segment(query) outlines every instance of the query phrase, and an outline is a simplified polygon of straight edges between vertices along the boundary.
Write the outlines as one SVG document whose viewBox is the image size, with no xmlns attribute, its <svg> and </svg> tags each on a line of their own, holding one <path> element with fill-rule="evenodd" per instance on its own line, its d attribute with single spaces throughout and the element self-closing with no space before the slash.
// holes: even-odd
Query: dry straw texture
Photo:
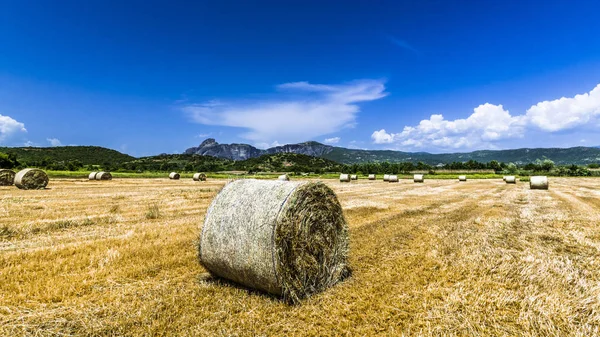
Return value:
<svg viewBox="0 0 600 337">
<path fill-rule="evenodd" d="M 499 180 L 469 179 L 469 184 L 457 184 L 455 180 L 429 179 L 427 184 L 396 184 L 386 187 L 370 182 L 342 183 L 327 179 L 343 208 L 351 236 L 349 260 L 353 273 L 351 278 L 292 307 L 278 299 L 210 275 L 198 262 L 198 228 L 217 192 L 223 187 L 227 179 L 212 179 L 200 185 L 190 179 L 180 181 L 156 179 L 124 178 L 113 184 L 84 184 L 76 179 L 52 179 L 51 189 L 35 192 L 0 186 L 0 336 L 196 336 L 201 337 L 224 336 L 439 336 L 521 336 L 600 336 L 600 225 L 600 178 L 552 178 L 552 188 L 547 191 L 530 190 L 528 186 L 507 185 Z M 160 219 L 146 219 L 147 205 L 160 205 Z"/>
<path fill-rule="evenodd" d="M 387 174 L 384 174 L 383 178 L 383 182 L 384 180 L 385 182 L 389 181 L 389 176 L 391 175 Z"/>
<path fill-rule="evenodd" d="M 175 172 L 171 172 L 169 175 L 169 178 L 173 180 L 177 180 L 180 179 L 180 174 Z"/>
<path fill-rule="evenodd" d="M 350 182 L 350 178 L 349 174 L 340 174 L 340 182 Z"/>
<path fill-rule="evenodd" d="M 415 183 L 420 183 L 424 182 L 424 175 L 422 174 L 415 174 L 413 178 Z"/>
<path fill-rule="evenodd" d="M 351 180 L 358 180 L 358 179 L 357 175 L 351 175 L 350 179 L 351 177 Z"/>
<path fill-rule="evenodd" d="M 390 182 L 398 182 L 399 180 L 398 176 L 396 175 L 389 175 L 388 180 Z"/>
<path fill-rule="evenodd" d="M 376 175 L 374 174 L 369 174 L 368 179 L 371 180 L 376 180 Z"/>
<path fill-rule="evenodd" d="M 111 173 L 101 171 L 103 172 L 100 172 L 96 173 L 95 178 L 97 180 L 112 180 L 112 176 Z"/>
<path fill-rule="evenodd" d="M 193 180 L 196 181 L 206 181 L 206 174 L 202 173 L 195 173 L 193 176 Z"/>
<path fill-rule="evenodd" d="M 15 172 L 11 170 L 7 169 L 0 169 L 0 186 L 10 186 L 14 184 L 15 174 Z"/>
<path fill-rule="evenodd" d="M 531 177 L 530 178 L 530 189 L 537 189 L 546 190 L 549 188 L 549 184 L 548 179 L 546 176 L 533 176 Z"/>
<path fill-rule="evenodd" d="M 14 184 L 20 189 L 28 190 L 37 189 L 44 189 L 48 185 L 49 179 L 46 173 L 39 169 L 35 169 L 30 168 L 19 171 L 15 176 Z"/>
<path fill-rule="evenodd" d="M 468 181 L 467 180 L 467 179 L 466 175 L 462 175 L 458 177 L 458 180 L 462 182 Z"/>
<path fill-rule="evenodd" d="M 92 172 L 88 175 L 88 179 L 91 180 L 95 180 L 96 178 L 96 174 L 99 172 Z"/>
<path fill-rule="evenodd" d="M 516 184 L 516 177 L 514 176 L 504 176 L 504 181 L 508 184 Z"/>
<path fill-rule="evenodd" d="M 278 180 L 283 181 L 288 181 L 290 180 L 288 175 L 286 174 L 282 175 L 281 174 L 278 178 Z"/>
<path fill-rule="evenodd" d="M 199 251 L 200 260 L 203 266 L 214 274 L 251 288 L 259 289 L 275 295 L 280 295 L 289 302 L 296 303 L 335 284 L 347 274 L 348 232 L 342 209 L 334 192 L 322 182 L 308 183 L 252 180 L 237 180 L 225 186 L 215 198 L 207 213 L 201 235 Z"/>
</svg>

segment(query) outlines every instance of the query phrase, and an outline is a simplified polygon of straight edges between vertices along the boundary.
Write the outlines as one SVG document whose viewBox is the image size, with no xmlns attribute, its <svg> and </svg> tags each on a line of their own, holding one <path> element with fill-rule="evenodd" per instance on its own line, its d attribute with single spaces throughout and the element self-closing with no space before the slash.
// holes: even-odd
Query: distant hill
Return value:
<svg viewBox="0 0 600 337">
<path fill-rule="evenodd" d="M 63 146 L 59 147 L 0 147 L 0 152 L 11 154 L 15 154 L 20 162 L 29 163 L 39 163 L 46 159 L 55 162 L 66 162 L 76 160 L 80 161 L 83 165 L 94 164 L 102 164 L 107 162 L 115 164 L 131 161 L 135 159 L 134 157 L 124 154 L 114 150 L 96 146 Z"/>
<path fill-rule="evenodd" d="M 304 172 L 327 171 L 338 171 L 340 168 L 340 164 L 324 158 L 309 156 L 301 154 L 289 153 L 280 153 L 276 154 L 268 154 L 258 157 L 245 160 L 235 161 L 230 159 L 214 157 L 209 155 L 179 154 L 162 155 L 139 158 L 122 164 L 129 169 L 134 170 L 165 171 L 182 169 L 186 171 L 220 171 L 235 170 L 261 172 Z"/>
<path fill-rule="evenodd" d="M 481 162 L 488 162 L 494 160 L 502 162 L 513 162 L 517 164 L 524 164 L 536 161 L 538 159 L 551 159 L 557 164 L 586 164 L 600 161 L 600 148 L 588 147 L 560 148 L 526 148 L 510 150 L 488 150 L 460 153 L 433 154 L 425 152 L 406 152 L 386 150 L 366 150 L 350 149 L 325 145 L 314 141 L 296 144 L 292 144 L 270 148 L 265 150 L 258 149 L 248 144 L 220 144 L 210 137 L 197 147 L 190 148 L 184 152 L 190 154 L 208 155 L 233 160 L 244 160 L 268 154 L 285 153 L 295 153 L 325 158 L 340 163 L 349 164 L 367 162 L 423 162 L 427 164 L 434 165 L 441 163 L 462 162 L 473 160 Z"/>
<path fill-rule="evenodd" d="M 334 149 L 332 146 L 325 145 L 314 141 L 297 144 L 292 144 L 270 148 L 265 150 L 257 149 L 256 147 L 246 144 L 218 144 L 214 138 L 208 138 L 197 147 L 188 148 L 184 153 L 189 154 L 206 155 L 233 160 L 244 160 L 270 154 L 287 153 L 293 153 L 306 155 L 316 157 L 323 157 Z"/>
</svg>

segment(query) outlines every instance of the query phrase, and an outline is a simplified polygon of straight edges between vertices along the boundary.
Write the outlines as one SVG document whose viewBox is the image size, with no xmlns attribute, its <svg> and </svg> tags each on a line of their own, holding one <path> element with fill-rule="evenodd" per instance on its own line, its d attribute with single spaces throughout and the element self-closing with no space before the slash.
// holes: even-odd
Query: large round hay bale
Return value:
<svg viewBox="0 0 600 337">
<path fill-rule="evenodd" d="M 350 178 L 349 174 L 340 174 L 340 182 L 350 182 Z"/>
<path fill-rule="evenodd" d="M 369 180 L 376 180 L 376 175 L 374 174 L 369 174 L 368 179 Z"/>
<path fill-rule="evenodd" d="M 351 175 L 350 178 L 352 180 L 357 180 L 358 179 L 357 175 Z"/>
<path fill-rule="evenodd" d="M 467 179 L 466 175 L 462 175 L 458 177 L 459 182 L 466 182 L 467 180 Z"/>
<path fill-rule="evenodd" d="M 46 173 L 40 169 L 28 168 L 18 172 L 15 176 L 14 183 L 19 189 L 31 190 L 34 189 L 44 189 L 48 185 L 49 179 Z"/>
<path fill-rule="evenodd" d="M 384 182 L 388 182 L 389 180 L 389 176 L 391 175 L 387 174 L 384 174 L 383 179 Z"/>
<path fill-rule="evenodd" d="M 415 174 L 413 178 L 414 182 L 417 183 L 423 183 L 424 181 L 424 175 L 422 174 Z"/>
<path fill-rule="evenodd" d="M 548 179 L 546 176 L 533 176 L 531 177 L 530 178 L 530 189 L 537 189 L 546 190 L 549 188 L 549 184 Z"/>
<path fill-rule="evenodd" d="M 516 184 L 516 177 L 514 176 L 506 176 L 505 175 L 504 180 L 507 184 Z"/>
<path fill-rule="evenodd" d="M 283 181 L 288 181 L 290 180 L 288 175 L 286 174 L 282 174 L 284 175 L 280 175 L 278 178 L 278 180 Z"/>
<path fill-rule="evenodd" d="M 95 180 L 96 174 L 99 172 L 92 172 L 88 175 L 88 179 L 91 180 Z"/>
<path fill-rule="evenodd" d="M 173 180 L 177 180 L 180 179 L 180 174 L 175 172 L 171 172 L 169 175 L 169 178 Z"/>
<path fill-rule="evenodd" d="M 397 175 L 389 175 L 388 180 L 388 182 L 392 183 L 393 182 L 399 182 L 399 179 Z"/>
<path fill-rule="evenodd" d="M 101 171 L 101 172 L 96 173 L 95 178 L 97 180 L 112 180 L 112 176 L 111 173 L 107 172 L 105 172 Z"/>
<path fill-rule="evenodd" d="M 10 186 L 14 184 L 15 177 L 16 173 L 13 171 L 9 169 L 0 169 L 0 186 Z"/>
<path fill-rule="evenodd" d="M 252 288 L 258 289 L 280 296 L 293 303 L 332 286 L 348 274 L 347 257 L 349 248 L 347 227 L 340 204 L 334 192 L 322 182 L 285 182 L 248 179 L 235 181 L 226 185 L 213 201 L 207 212 L 201 234 L 199 248 L 199 257 L 203 266 L 213 274 Z"/>
<path fill-rule="evenodd" d="M 193 180 L 196 181 L 206 181 L 206 174 L 202 173 L 195 173 L 193 176 Z"/>
</svg>

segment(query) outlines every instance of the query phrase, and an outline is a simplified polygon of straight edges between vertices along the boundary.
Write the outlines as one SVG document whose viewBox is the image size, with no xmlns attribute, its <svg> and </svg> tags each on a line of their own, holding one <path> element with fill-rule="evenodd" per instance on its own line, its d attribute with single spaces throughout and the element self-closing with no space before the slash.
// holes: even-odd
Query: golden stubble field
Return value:
<svg viewBox="0 0 600 337">
<path fill-rule="evenodd" d="M 116 179 L 112 181 L 54 180 L 45 191 L 20 191 L 13 187 L 0 187 L 0 336 L 114 335 L 263 336 L 369 336 L 378 335 L 401 336 L 589 336 L 600 335 L 600 179 L 551 178 L 550 191 L 529 190 L 528 184 L 506 185 L 500 180 L 471 180 L 465 183 L 448 180 L 429 180 L 419 185 L 405 179 L 397 184 L 363 181 L 346 184 L 328 180 L 341 201 L 350 229 L 352 278 L 293 307 L 274 298 L 212 277 L 198 264 L 196 243 L 207 207 L 225 181 L 194 182 L 157 179 Z"/>
</svg>

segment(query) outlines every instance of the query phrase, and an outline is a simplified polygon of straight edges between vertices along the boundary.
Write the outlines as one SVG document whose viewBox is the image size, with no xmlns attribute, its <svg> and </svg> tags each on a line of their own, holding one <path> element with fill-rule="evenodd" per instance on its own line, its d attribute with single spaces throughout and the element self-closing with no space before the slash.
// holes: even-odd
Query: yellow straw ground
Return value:
<svg viewBox="0 0 600 337">
<path fill-rule="evenodd" d="M 352 278 L 293 307 L 274 298 L 212 277 L 198 264 L 196 245 L 206 209 L 225 181 L 194 182 L 157 179 L 116 179 L 112 181 L 54 180 L 45 191 L 21 191 L 13 187 L 0 187 L 0 336 L 111 335 L 270 336 L 295 335 L 318 336 L 371 335 L 510 336 L 587 336 L 600 335 L 600 179 L 551 178 L 549 191 L 529 190 L 528 184 L 508 185 L 499 180 L 470 180 L 464 184 L 453 180 L 428 180 L 422 185 L 406 179 L 392 185 L 381 181 L 327 182 L 338 195 L 350 228 Z"/>
</svg>

